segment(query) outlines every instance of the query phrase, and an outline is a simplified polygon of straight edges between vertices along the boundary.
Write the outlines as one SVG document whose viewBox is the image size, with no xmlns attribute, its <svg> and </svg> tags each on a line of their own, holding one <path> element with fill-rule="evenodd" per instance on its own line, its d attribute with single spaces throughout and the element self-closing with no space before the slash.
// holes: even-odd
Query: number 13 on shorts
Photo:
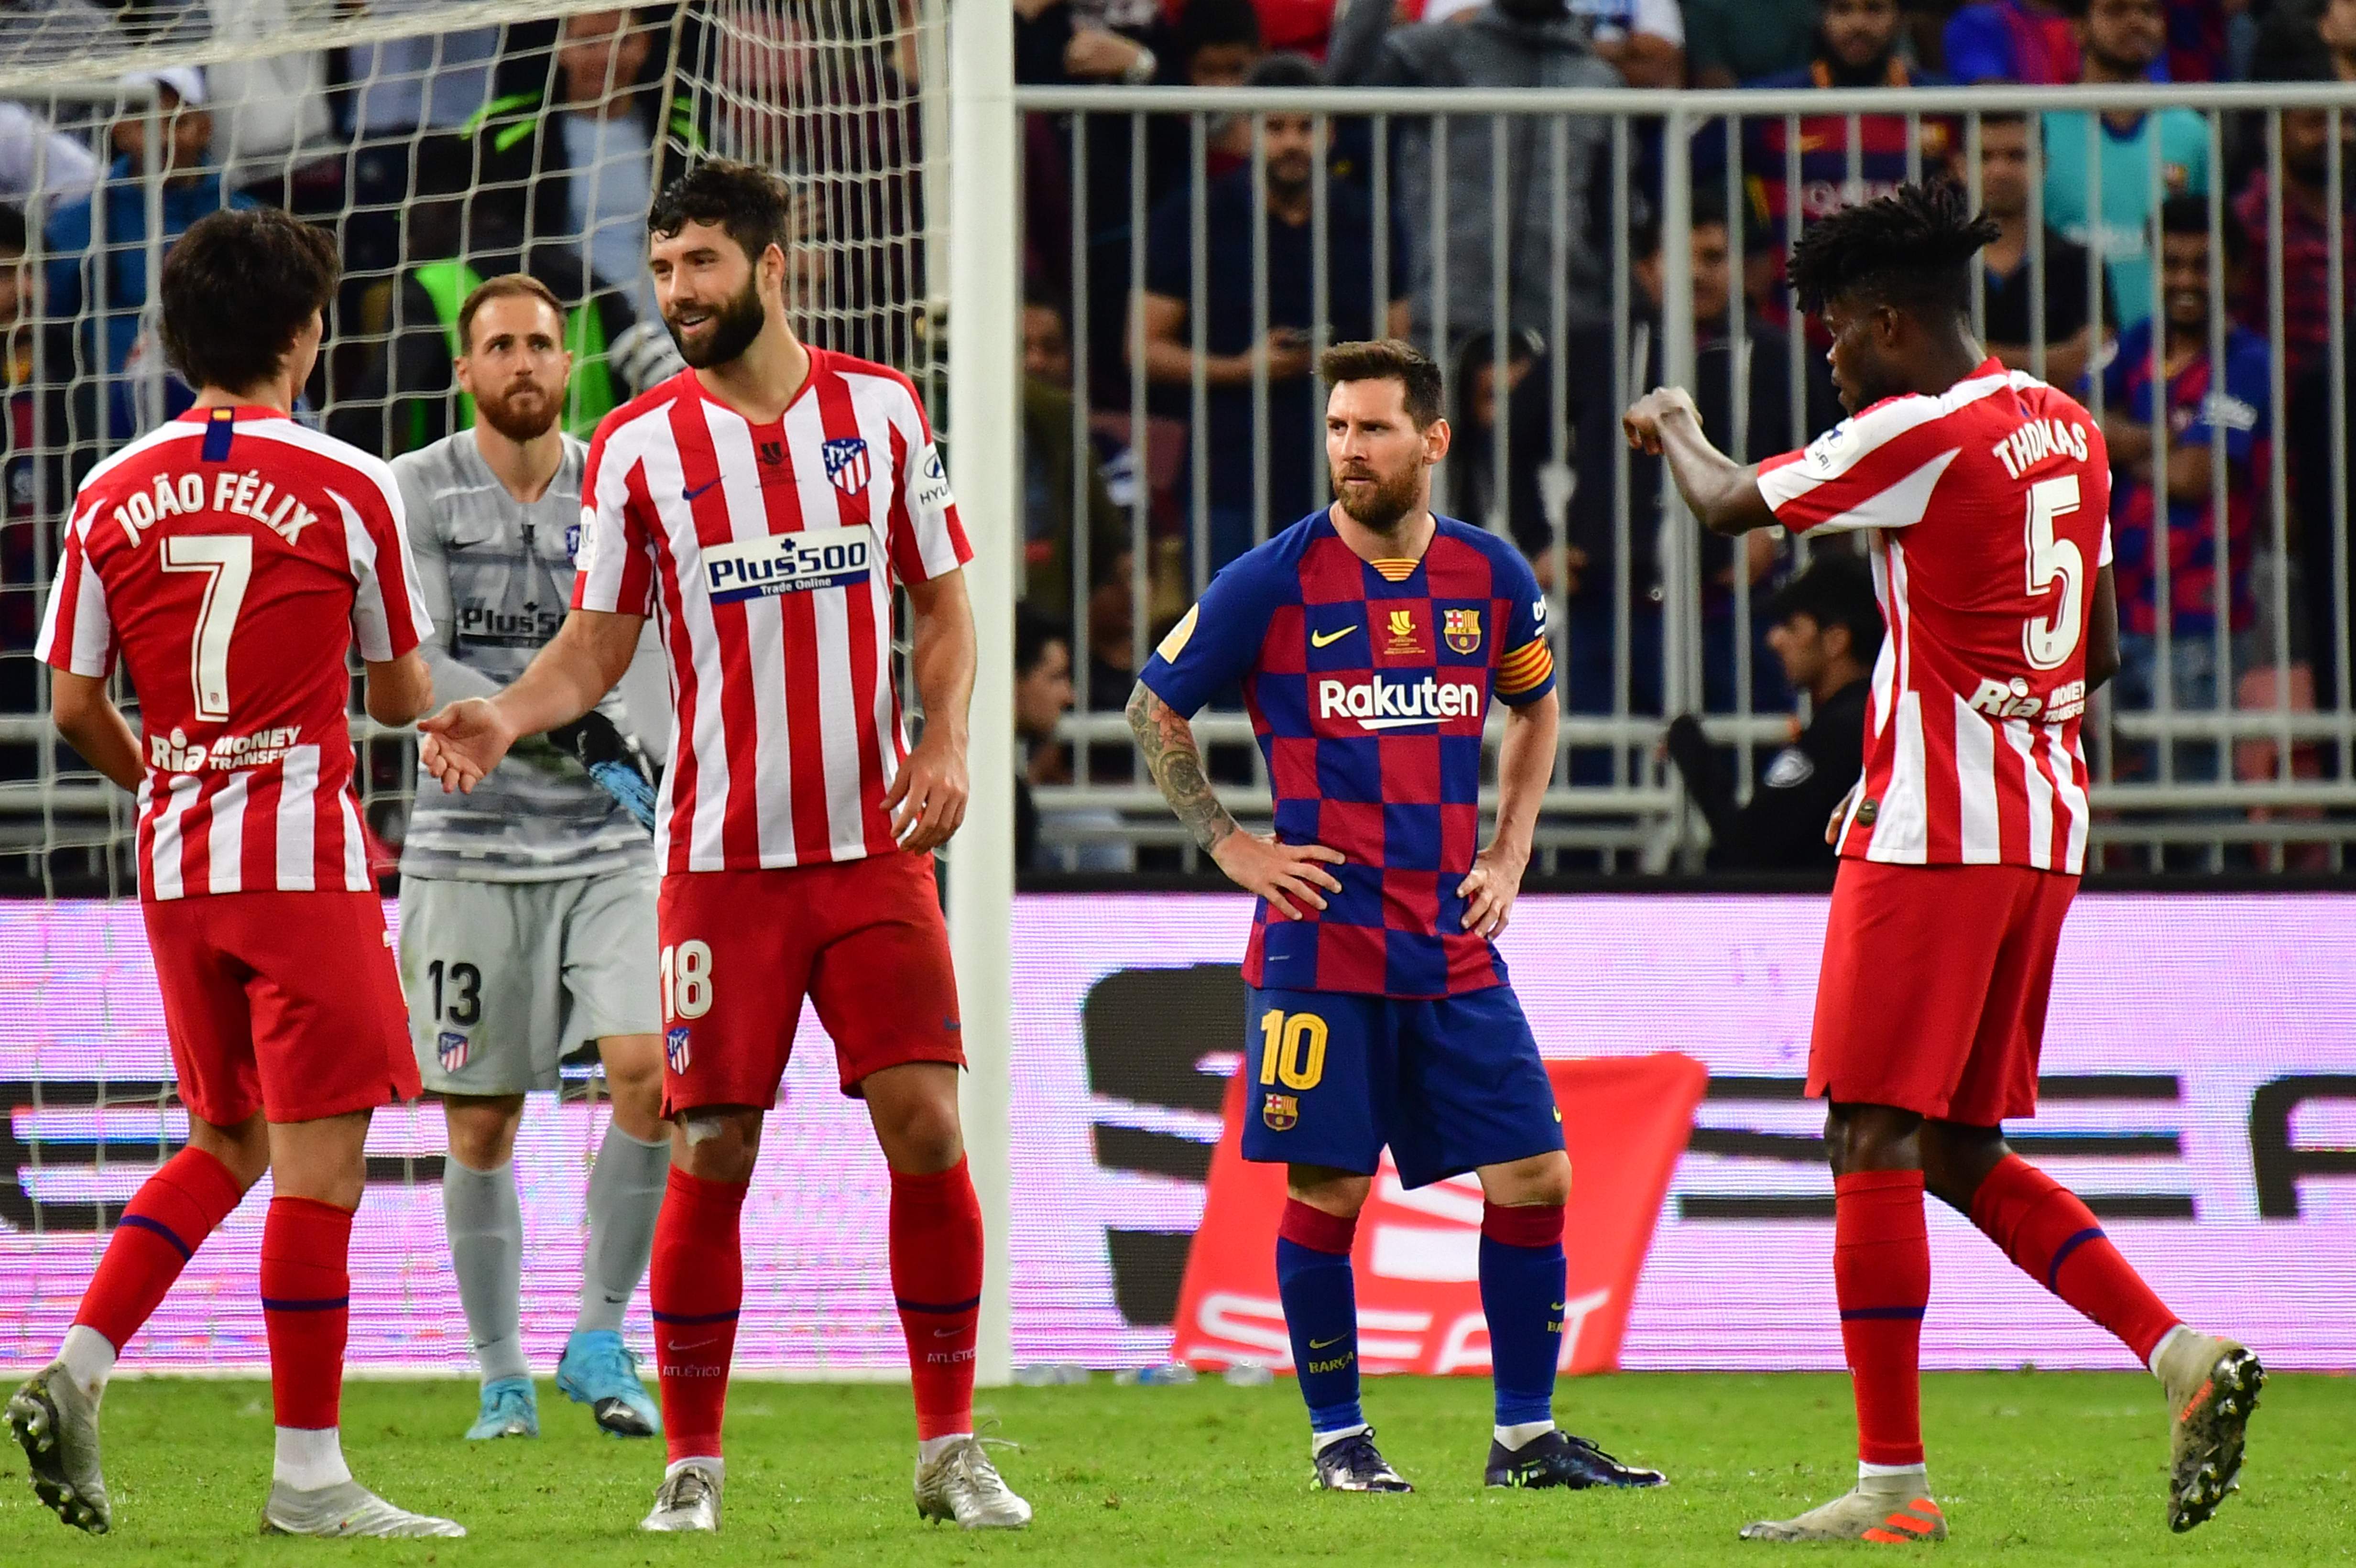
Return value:
<svg viewBox="0 0 2356 1568">
<path fill-rule="evenodd" d="M 712 955 L 710 946 L 701 940 L 690 939 L 659 949 L 659 979 L 662 1011 L 665 1020 L 699 1019 L 710 1011 L 713 999 L 713 974 Z"/>
</svg>

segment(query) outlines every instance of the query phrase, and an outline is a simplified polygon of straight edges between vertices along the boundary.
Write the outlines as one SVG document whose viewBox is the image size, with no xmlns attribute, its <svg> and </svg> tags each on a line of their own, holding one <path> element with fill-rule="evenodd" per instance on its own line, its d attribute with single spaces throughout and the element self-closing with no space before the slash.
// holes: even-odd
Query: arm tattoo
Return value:
<svg viewBox="0 0 2356 1568">
<path fill-rule="evenodd" d="M 1198 747 L 1188 720 L 1169 707 L 1141 681 L 1134 688 L 1125 712 L 1149 771 L 1173 810 L 1202 848 L 1211 850 L 1237 830 L 1237 824 L 1217 799 L 1204 773 Z"/>
</svg>

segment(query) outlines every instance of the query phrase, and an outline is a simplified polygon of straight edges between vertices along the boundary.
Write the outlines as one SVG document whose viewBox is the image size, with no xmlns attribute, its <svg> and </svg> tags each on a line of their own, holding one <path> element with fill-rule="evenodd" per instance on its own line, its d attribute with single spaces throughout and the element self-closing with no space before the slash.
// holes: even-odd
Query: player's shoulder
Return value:
<svg viewBox="0 0 2356 1568">
<path fill-rule="evenodd" d="M 1997 368 L 1979 370 L 1940 393 L 1908 392 L 1885 398 L 1849 416 L 1809 443 L 1794 459 L 1821 476 L 1837 475 L 1916 432 L 1923 432 L 1922 439 L 1952 439 L 1960 433 L 1956 427 L 1978 421 L 1990 409 L 1990 400 L 2011 390 L 2012 373 Z"/>
<path fill-rule="evenodd" d="M 397 493 L 397 478 L 388 461 L 358 446 L 284 416 L 236 421 L 235 441 L 261 443 L 262 449 L 293 468 L 312 470 L 322 482 L 332 485 L 339 478 L 368 483 L 385 494 Z"/>
<path fill-rule="evenodd" d="M 465 453 L 460 443 L 472 443 L 472 429 L 461 429 L 426 445 L 394 456 L 389 465 L 395 478 L 412 490 L 428 493 L 455 481 L 463 472 Z"/>
<path fill-rule="evenodd" d="M 905 426 L 918 421 L 922 410 L 922 399 L 912 379 L 896 368 L 838 351 L 812 348 L 812 379 L 826 378 L 835 380 L 856 400 L 872 400 L 894 424 Z"/>
<path fill-rule="evenodd" d="M 175 420 L 165 423 L 130 442 L 92 466 L 78 485 L 78 497 L 91 500 L 122 489 L 126 484 L 145 484 L 150 470 L 160 461 L 175 455 L 169 449 L 179 443 L 201 435 L 201 428 L 188 421 Z"/>
<path fill-rule="evenodd" d="M 1464 560 L 1468 554 L 1487 564 L 1497 590 L 1518 589 L 1525 578 L 1535 583 L 1534 574 L 1517 546 L 1485 528 L 1451 517 L 1435 514 L 1436 531 L 1431 548 Z"/>
<path fill-rule="evenodd" d="M 701 396 L 691 368 L 653 385 L 607 412 L 594 427 L 587 452 L 603 451 L 617 439 L 629 440 L 645 430 L 667 424 L 670 410 L 682 400 Z"/>
</svg>

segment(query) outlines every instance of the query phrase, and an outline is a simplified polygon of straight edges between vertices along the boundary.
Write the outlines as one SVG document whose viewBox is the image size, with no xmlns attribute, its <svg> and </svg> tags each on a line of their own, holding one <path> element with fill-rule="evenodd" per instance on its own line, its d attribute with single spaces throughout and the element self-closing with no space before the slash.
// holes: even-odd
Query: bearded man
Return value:
<svg viewBox="0 0 2356 1568">
<path fill-rule="evenodd" d="M 1245 1071 L 1253 1076 L 1242 1156 L 1289 1167 L 1275 1261 L 1280 1293 L 1311 1425 L 1314 1485 L 1357 1493 L 1412 1490 L 1379 1452 L 1363 1413 L 1352 1255 L 1356 1222 L 1387 1146 L 1408 1189 L 1476 1171 L 1485 1198 L 1478 1272 L 1493 1354 L 1496 1416 L 1483 1476 L 1490 1487 L 1656 1488 L 1665 1478 L 1557 1429 L 1551 1403 L 1565 1322 L 1564 1209 L 1572 1181 L 1560 1115 L 1540 1053 L 1493 940 L 1511 915 L 1555 757 L 1559 709 L 1543 595 L 1513 543 L 1430 510 L 1431 469 L 1450 449 L 1440 368 L 1406 342 L 1388 340 L 1339 345 L 1323 355 L 1326 458 L 1337 499 L 1231 564 L 1162 643 L 1133 691 L 1127 715 L 1156 784 L 1223 872 L 1259 899 L 1246 958 Z M 1207 784 L 1190 719 L 1208 699 L 1238 684 L 1267 757 L 1275 805 L 1270 836 L 1241 830 Z M 1484 719 L 1493 698 L 1505 706 L 1494 832 L 1478 851 Z"/>
<path fill-rule="evenodd" d="M 470 1439 L 538 1436 L 536 1390 L 519 1325 L 524 1231 L 513 1157 L 526 1093 L 558 1089 L 560 1058 L 594 1040 L 602 1061 L 613 1112 L 587 1185 L 588 1237 L 577 1317 L 556 1372 L 558 1387 L 616 1436 L 652 1436 L 661 1423 L 621 1334 L 624 1314 L 647 1271 L 671 1154 L 663 1119 L 651 782 L 619 696 L 612 696 L 573 725 L 512 754 L 469 795 L 447 795 L 423 773 L 401 859 L 401 965 L 422 1079 L 442 1096 L 449 1139 L 442 1189 L 454 1271 L 482 1382 Z M 437 629 L 423 647 L 439 693 L 455 699 L 490 694 L 520 673 L 565 621 L 578 548 L 586 447 L 559 427 L 572 364 L 558 298 L 536 278 L 515 272 L 481 283 L 460 306 L 455 379 L 474 406 L 474 424 L 393 462 L 417 560 L 418 585 Z"/>
</svg>

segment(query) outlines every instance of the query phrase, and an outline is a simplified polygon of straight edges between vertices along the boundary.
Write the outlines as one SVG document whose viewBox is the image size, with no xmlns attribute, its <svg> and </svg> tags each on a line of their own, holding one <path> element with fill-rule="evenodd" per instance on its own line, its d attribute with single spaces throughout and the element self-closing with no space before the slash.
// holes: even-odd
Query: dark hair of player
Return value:
<svg viewBox="0 0 2356 1568">
<path fill-rule="evenodd" d="M 161 277 L 162 339 L 169 361 L 192 386 L 241 393 L 260 387 L 277 374 L 300 332 L 332 299 L 341 272 L 333 236 L 278 208 L 256 208 L 213 212 L 194 222 L 167 252 Z"/>
<path fill-rule="evenodd" d="M 1025 604 L 1018 604 L 1016 609 L 1014 673 L 1018 679 L 1026 677 L 1038 668 L 1051 645 L 1059 642 L 1069 643 L 1068 633 L 1062 623 Z"/>
<path fill-rule="evenodd" d="M 2163 236 L 2198 235 L 2207 239 L 2210 233 L 2210 210 L 2207 197 L 2194 193 L 2170 197 L 2164 201 L 2159 213 L 2159 229 Z M 2220 225 L 2219 233 L 2228 268 L 2238 268 L 2246 261 L 2248 239 L 2239 223 L 2229 219 Z"/>
<path fill-rule="evenodd" d="M 1822 630 L 1839 625 L 1848 631 L 1852 656 L 1869 667 L 1878 654 L 1885 634 L 1884 620 L 1876 599 L 1869 569 L 1856 555 L 1820 549 L 1806 570 L 1788 581 L 1775 595 L 1768 608 L 1769 624 L 1778 624 L 1804 614 Z"/>
<path fill-rule="evenodd" d="M 1962 319 L 1969 311 L 1969 265 L 1979 251 L 2001 234 L 1996 220 L 1973 211 L 1962 187 L 1943 179 L 1901 185 L 1890 195 L 1843 209 L 1808 226 L 1794 246 L 1788 267 L 1801 310 L 1815 315 L 1836 298 L 1902 309 L 1925 318 Z"/>
<path fill-rule="evenodd" d="M 466 297 L 461 305 L 457 320 L 458 341 L 466 353 L 471 354 L 474 347 L 471 329 L 475 315 L 483 305 L 498 298 L 532 297 L 543 303 L 554 315 L 562 328 L 566 313 L 556 294 L 547 284 L 527 273 L 514 272 L 492 277 L 477 284 Z"/>
<path fill-rule="evenodd" d="M 746 164 L 719 158 L 699 163 L 663 189 L 651 205 L 648 221 L 649 234 L 664 239 L 677 234 L 690 222 L 721 227 L 742 248 L 748 260 L 756 263 L 772 244 L 784 251 L 788 243 L 791 198 L 784 181 L 772 172 Z"/>
<path fill-rule="evenodd" d="M 1405 410 L 1419 430 L 1428 429 L 1443 412 L 1443 375 L 1439 366 L 1411 344 L 1394 338 L 1337 344 L 1325 350 L 1319 362 L 1319 373 L 1329 389 L 1350 381 L 1395 379 L 1403 386 Z"/>
</svg>

